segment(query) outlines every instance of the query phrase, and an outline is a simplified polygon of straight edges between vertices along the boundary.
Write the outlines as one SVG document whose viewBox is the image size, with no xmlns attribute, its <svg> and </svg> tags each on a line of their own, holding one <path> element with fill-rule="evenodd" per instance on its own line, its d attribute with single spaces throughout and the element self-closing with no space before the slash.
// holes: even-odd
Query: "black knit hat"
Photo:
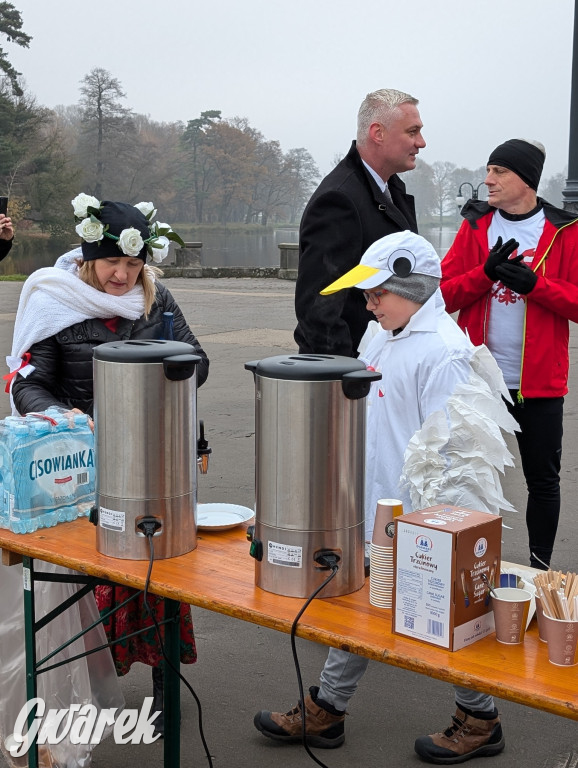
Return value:
<svg viewBox="0 0 578 768">
<path fill-rule="evenodd" d="M 495 165 L 507 168 L 515 173 L 535 191 L 537 191 L 546 155 L 536 146 L 529 142 L 522 139 L 511 139 L 498 146 L 491 154 L 486 165 Z"/>
<path fill-rule="evenodd" d="M 101 258 L 117 257 L 124 254 L 118 248 L 118 238 L 124 230 L 132 228 L 138 230 L 144 242 L 151 237 L 148 220 L 138 208 L 133 205 L 121 202 L 103 201 L 98 218 L 103 225 L 108 225 L 104 237 L 96 242 L 81 242 L 83 261 L 89 261 Z M 146 262 L 147 256 L 147 244 L 143 242 L 143 247 L 134 257 Z M 115 236 L 113 239 L 109 235 Z"/>
</svg>

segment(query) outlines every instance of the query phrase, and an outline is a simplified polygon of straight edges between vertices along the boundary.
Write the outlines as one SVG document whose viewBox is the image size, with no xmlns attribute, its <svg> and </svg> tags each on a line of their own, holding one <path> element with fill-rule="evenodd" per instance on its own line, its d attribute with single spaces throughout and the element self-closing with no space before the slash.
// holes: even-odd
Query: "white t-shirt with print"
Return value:
<svg viewBox="0 0 578 768">
<path fill-rule="evenodd" d="M 520 375 L 523 333 L 525 296 L 516 293 L 498 281 L 491 287 L 487 344 L 502 371 L 508 389 L 518 389 L 520 385 Z M 501 235 L 503 243 L 514 237 L 520 246 L 512 253 L 511 258 L 523 252 L 523 262 L 531 267 L 537 245 L 544 228 L 545 220 L 543 208 L 533 215 L 524 219 L 512 221 L 502 216 L 498 209 L 493 217 L 488 232 L 488 241 L 490 250 Z"/>
</svg>

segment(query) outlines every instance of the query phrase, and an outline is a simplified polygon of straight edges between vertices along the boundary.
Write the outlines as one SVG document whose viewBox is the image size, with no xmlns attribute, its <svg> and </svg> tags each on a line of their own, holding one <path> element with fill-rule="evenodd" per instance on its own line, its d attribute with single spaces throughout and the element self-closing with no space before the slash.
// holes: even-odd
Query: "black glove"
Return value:
<svg viewBox="0 0 578 768">
<path fill-rule="evenodd" d="M 496 267 L 501 264 L 507 261 L 509 257 L 520 244 L 512 238 L 503 245 L 501 235 L 493 247 L 490 251 L 486 262 L 484 265 L 484 270 L 487 276 L 494 282 L 498 280 L 496 273 Z"/>
<path fill-rule="evenodd" d="M 497 277 L 506 287 L 519 294 L 525 295 L 531 292 L 535 286 L 538 278 L 536 274 L 525 264 L 520 262 L 524 254 L 520 254 L 513 259 L 506 262 L 496 267 L 496 271 Z"/>
</svg>

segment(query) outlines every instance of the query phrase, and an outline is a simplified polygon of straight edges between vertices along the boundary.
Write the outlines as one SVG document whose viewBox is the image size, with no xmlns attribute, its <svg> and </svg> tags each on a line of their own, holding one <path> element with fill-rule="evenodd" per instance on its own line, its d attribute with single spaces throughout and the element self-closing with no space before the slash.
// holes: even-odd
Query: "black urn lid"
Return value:
<svg viewBox="0 0 578 768">
<path fill-rule="evenodd" d="M 246 363 L 245 368 L 254 372 L 255 375 L 267 378 L 300 381 L 340 381 L 344 375 L 356 371 L 365 370 L 365 365 L 360 361 L 351 357 L 309 354 L 295 354 L 270 357 L 262 360 Z"/>
<path fill-rule="evenodd" d="M 122 363 L 161 363 L 168 357 L 182 355 L 196 354 L 193 346 L 185 342 L 151 339 L 132 339 L 133 340 L 107 342 L 94 348 L 94 359 L 107 362 Z"/>
</svg>

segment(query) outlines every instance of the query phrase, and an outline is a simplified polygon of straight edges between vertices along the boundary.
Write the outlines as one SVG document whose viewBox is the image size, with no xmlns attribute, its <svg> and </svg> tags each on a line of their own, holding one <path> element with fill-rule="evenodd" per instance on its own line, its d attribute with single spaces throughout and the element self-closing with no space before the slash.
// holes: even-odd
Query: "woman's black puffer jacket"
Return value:
<svg viewBox="0 0 578 768">
<path fill-rule="evenodd" d="M 174 339 L 191 344 L 202 360 L 197 369 L 197 382 L 199 387 L 207 379 L 209 364 L 208 358 L 190 329 L 179 307 L 166 287 L 156 282 L 156 300 L 147 319 L 143 316 L 135 321 L 119 318 L 116 334 L 110 331 L 100 319 L 89 319 L 71 326 L 31 347 L 31 364 L 36 368 L 28 377 L 16 376 L 12 386 L 12 394 L 15 405 L 20 414 L 43 411 L 52 406 L 75 408 L 93 416 L 93 348 L 103 343 L 121 340 L 159 338 L 162 326 L 162 316 L 164 312 L 174 312 Z"/>
</svg>

